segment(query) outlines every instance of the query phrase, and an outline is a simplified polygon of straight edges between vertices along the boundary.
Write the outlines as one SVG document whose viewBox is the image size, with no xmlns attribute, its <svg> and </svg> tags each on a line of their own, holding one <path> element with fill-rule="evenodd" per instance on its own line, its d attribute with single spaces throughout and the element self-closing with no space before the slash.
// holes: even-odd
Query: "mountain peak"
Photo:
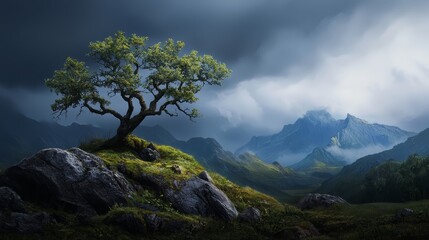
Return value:
<svg viewBox="0 0 429 240">
<path fill-rule="evenodd" d="M 347 116 L 345 120 L 348 123 L 354 122 L 352 123 L 370 124 L 368 122 L 364 120 L 354 116 L 349 113 L 347 113 Z"/>
<path fill-rule="evenodd" d="M 310 110 L 312 111 L 308 111 L 304 114 L 303 119 L 306 119 L 312 122 L 325 123 L 330 123 L 334 121 L 336 121 L 332 116 L 330 113 L 325 110 Z"/>
<path fill-rule="evenodd" d="M 304 117 L 331 117 L 330 113 L 325 110 L 321 109 L 323 110 L 311 110 L 307 111 L 304 115 Z"/>
</svg>

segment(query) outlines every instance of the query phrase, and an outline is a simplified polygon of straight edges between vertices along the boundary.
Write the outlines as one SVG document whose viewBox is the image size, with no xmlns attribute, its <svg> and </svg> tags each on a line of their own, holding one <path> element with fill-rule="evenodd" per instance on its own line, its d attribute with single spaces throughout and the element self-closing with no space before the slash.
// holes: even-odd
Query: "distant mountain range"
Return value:
<svg viewBox="0 0 429 240">
<path fill-rule="evenodd" d="M 429 156 L 429 129 L 426 129 L 415 136 L 411 137 L 404 142 L 395 146 L 391 149 L 379 153 L 366 156 L 359 159 L 351 165 L 346 166 L 334 177 L 324 182 L 319 191 L 339 195 L 352 202 L 357 202 L 361 201 L 362 197 L 361 195 L 362 185 L 365 179 L 365 175 L 372 169 L 390 160 L 403 161 L 407 159 L 410 155 L 417 154 L 423 156 Z"/>
<path fill-rule="evenodd" d="M 260 191 L 271 195 L 283 200 L 291 199 L 285 191 L 289 189 L 296 189 L 318 186 L 323 179 L 314 177 L 299 174 L 288 168 L 281 166 L 278 162 L 271 163 L 267 163 L 261 160 L 255 155 L 248 153 L 241 154 L 237 156 L 231 152 L 224 150 L 222 146 L 213 138 L 192 138 L 187 141 L 176 140 L 171 134 L 160 126 L 150 127 L 140 126 L 135 133 L 136 135 L 159 144 L 164 144 L 173 146 L 195 157 L 200 164 L 207 169 L 219 173 L 232 181 L 243 186 L 248 186 Z"/>
<path fill-rule="evenodd" d="M 293 170 L 303 172 L 309 172 L 309 173 L 319 177 L 323 176 L 327 178 L 336 173 L 344 166 L 348 163 L 347 162 L 339 159 L 334 156 L 328 151 L 324 148 L 320 147 L 317 147 L 308 155 L 302 160 L 290 166 Z"/>
<path fill-rule="evenodd" d="M 379 124 L 371 124 L 363 120 L 348 114 L 346 118 L 342 120 L 336 120 L 327 112 L 323 110 L 320 111 L 309 111 L 303 117 L 298 119 L 295 123 L 284 126 L 281 132 L 273 135 L 254 137 L 246 144 L 237 150 L 236 154 L 247 152 L 252 152 L 262 159 L 267 162 L 277 161 L 284 165 L 288 165 L 296 163 L 301 160 L 305 160 L 308 163 L 314 149 L 322 147 L 326 149 L 332 156 L 325 154 L 328 158 L 334 157 L 337 161 L 353 160 L 370 153 L 378 152 L 387 149 L 396 144 L 404 141 L 409 137 L 416 134 L 396 127 Z M 332 160 L 327 158 L 325 164 Z M 306 165 L 302 163 L 294 166 Z"/>
<path fill-rule="evenodd" d="M 3 114 L 0 120 L 0 153 L 1 151 L 0 167 L 8 166 L 17 162 L 24 158 L 32 155 L 36 152 L 43 148 L 52 147 L 67 148 L 78 145 L 83 141 L 96 137 L 104 137 L 104 130 L 88 125 L 80 125 L 75 123 L 69 126 L 63 126 L 56 123 L 39 122 L 26 117 L 15 110 L 8 101 L 0 98 L 0 108 Z"/>
<path fill-rule="evenodd" d="M 289 168 L 285 168 L 277 163 L 271 164 L 263 161 L 251 154 L 244 154 L 237 156 L 230 152 L 224 150 L 216 140 L 211 138 L 193 138 L 187 141 L 178 140 L 171 133 L 159 126 L 150 127 L 140 126 L 135 130 L 134 134 L 156 143 L 172 146 L 192 155 L 208 170 L 216 172 L 241 185 L 250 187 L 284 200 L 288 197 L 284 189 L 302 188 L 309 185 L 316 186 L 320 183 L 321 179 L 298 174 Z M 30 156 L 41 149 L 54 147 L 67 148 L 78 146 L 83 142 L 96 138 L 106 138 L 108 130 L 87 125 L 73 124 L 69 126 L 63 126 L 56 123 L 49 123 L 39 122 L 26 117 L 14 110 L 14 108 L 3 102 L 0 108 L 7 113 L 0 121 L 0 150 L 1 154 L 0 169 L 17 163 L 24 158 Z"/>
<path fill-rule="evenodd" d="M 327 111 L 311 111 L 294 123 L 285 126 L 281 132 L 272 136 L 262 137 L 255 137 L 235 154 L 226 150 L 213 138 L 192 138 L 187 141 L 178 140 L 171 133 L 159 126 L 149 127 L 141 126 L 135 130 L 134 134 L 159 144 L 170 145 L 194 156 L 206 169 L 216 172 L 241 185 L 250 187 L 284 200 L 292 197 L 287 194 L 288 190 L 318 187 L 323 180 L 330 177 L 341 169 L 346 163 L 339 153 L 343 150 L 352 150 L 365 148 L 369 146 L 379 146 L 386 147 L 402 140 L 414 134 L 394 127 L 377 124 L 370 124 L 349 114 L 345 120 L 335 120 Z M 64 126 L 54 123 L 39 122 L 24 116 L 16 111 L 6 101 L 0 101 L 0 108 L 5 113 L 0 120 L 0 168 L 12 165 L 43 148 L 53 147 L 66 148 L 76 146 L 85 141 L 95 138 L 106 138 L 108 130 L 86 125 L 73 124 L 69 126 Z M 328 181 L 322 186 L 321 191 L 336 193 L 346 197 L 357 195 L 350 191 L 350 186 L 357 186 L 371 168 L 389 159 L 403 160 L 411 154 L 416 153 L 424 155 L 429 155 L 429 129 L 395 147 L 391 150 L 359 159 L 356 163 L 346 167 L 336 176 Z M 303 155 L 301 161 L 287 167 L 277 161 L 268 162 L 268 159 L 283 159 L 279 156 L 290 154 Z M 265 161 L 261 160 L 258 156 L 266 156 Z"/>
</svg>

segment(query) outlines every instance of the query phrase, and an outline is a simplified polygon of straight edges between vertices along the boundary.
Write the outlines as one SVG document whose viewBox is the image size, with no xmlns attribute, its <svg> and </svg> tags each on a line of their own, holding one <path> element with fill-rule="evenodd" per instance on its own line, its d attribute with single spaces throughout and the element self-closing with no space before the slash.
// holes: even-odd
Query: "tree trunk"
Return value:
<svg viewBox="0 0 429 240">
<path fill-rule="evenodd" d="M 126 145 L 126 139 L 140 124 L 143 120 L 145 118 L 141 118 L 136 121 L 130 121 L 130 119 L 121 120 L 119 127 L 118 127 L 116 135 L 107 141 L 106 142 L 106 147 L 121 147 Z"/>
</svg>

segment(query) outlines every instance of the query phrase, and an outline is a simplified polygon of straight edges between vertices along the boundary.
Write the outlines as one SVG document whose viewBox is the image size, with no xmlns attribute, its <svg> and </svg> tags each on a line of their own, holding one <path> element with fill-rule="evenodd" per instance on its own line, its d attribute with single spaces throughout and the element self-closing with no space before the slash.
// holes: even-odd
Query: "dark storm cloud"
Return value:
<svg viewBox="0 0 429 240">
<path fill-rule="evenodd" d="M 424 16 L 428 9 L 427 1 L 317 0 L 218 0 L 214 1 L 192 0 L 76 0 L 72 1 L 48 0 L 4 0 L 0 9 L 0 27 L 2 34 L 0 41 L 0 95 L 14 99 L 21 110 L 28 116 L 43 120 L 50 118 L 49 105 L 55 97 L 43 86 L 44 79 L 50 77 L 55 69 L 60 68 L 67 56 L 90 61 L 85 55 L 89 42 L 103 39 L 119 30 L 149 36 L 152 43 L 172 38 L 185 41 L 187 45 L 186 50 L 193 49 L 209 54 L 226 63 L 233 71 L 231 78 L 225 81 L 224 87 L 205 89 L 199 96 L 201 100 L 197 105 L 204 116 L 193 123 L 184 118 L 174 119 L 164 117 L 149 119 L 144 123 L 150 125 L 161 124 L 183 139 L 195 136 L 215 137 L 232 150 L 245 142 L 253 135 L 265 135 L 280 130 L 283 124 L 292 122 L 306 110 L 321 107 L 329 109 L 339 118 L 347 112 L 354 113 L 369 120 L 400 125 L 406 127 L 417 123 L 412 130 L 422 130 L 429 109 L 422 104 L 426 85 L 420 83 L 409 89 L 406 82 L 410 75 L 418 75 L 418 79 L 425 79 L 426 75 L 412 69 L 412 62 L 425 63 L 425 45 L 426 19 L 413 16 Z M 61 123 L 78 122 L 96 124 L 106 124 L 105 118 L 86 114 L 77 119 L 71 115 Z M 380 101 L 378 89 L 386 89 L 395 93 L 396 99 L 392 100 L 387 95 Z M 392 70 L 398 77 L 398 88 L 386 77 Z M 348 56 L 352 59 L 347 62 L 338 61 Z M 331 66 L 328 60 L 335 60 L 339 63 Z M 372 105 L 371 99 L 377 99 L 378 106 Z M 371 79 L 377 73 L 377 85 Z M 382 36 L 393 32 L 386 41 Z M 409 38 L 409 42 L 394 41 Z M 394 65 L 390 64 L 391 59 L 397 60 Z M 380 45 L 372 49 L 373 42 Z"/>
<path fill-rule="evenodd" d="M 248 65 L 258 65 L 257 49 L 279 29 L 286 28 L 291 31 L 310 34 L 322 20 L 345 11 L 354 5 L 353 1 L 330 0 L 326 1 L 269 1 L 247 1 L 242 0 L 232 1 L 201 1 L 193 0 L 173 1 L 144 1 L 130 0 L 124 1 L 102 0 L 91 0 L 65 1 L 51 0 L 31 1 L 15 0 L 3 3 L 0 12 L 2 35 L 0 42 L 2 57 L 0 61 L 1 85 L 7 87 L 42 88 L 44 79 L 50 77 L 53 71 L 61 66 L 67 55 L 83 59 L 89 42 L 102 39 L 118 30 L 146 35 L 153 41 L 162 41 L 170 37 L 183 40 L 188 44 L 188 48 L 193 48 L 205 53 L 211 54 L 233 66 L 244 60 Z M 248 66 L 246 71 L 239 71 L 233 76 L 233 80 L 239 80 L 246 75 L 256 74 L 250 70 L 255 68 Z"/>
</svg>

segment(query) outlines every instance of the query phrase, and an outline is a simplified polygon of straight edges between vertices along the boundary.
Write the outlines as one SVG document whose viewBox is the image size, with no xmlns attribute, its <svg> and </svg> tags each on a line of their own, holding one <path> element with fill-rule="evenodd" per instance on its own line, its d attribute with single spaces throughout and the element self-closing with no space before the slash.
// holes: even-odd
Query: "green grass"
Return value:
<svg viewBox="0 0 429 240">
<path fill-rule="evenodd" d="M 164 199 L 163 196 L 153 191 L 146 189 L 137 192 L 132 196 L 133 200 L 142 204 L 150 205 L 155 207 L 161 211 L 165 212 L 169 212 L 176 213 L 178 212 L 172 207 L 172 204 Z"/>
<path fill-rule="evenodd" d="M 110 169 L 117 169 L 119 165 L 124 164 L 132 177 L 137 177 L 142 173 L 160 176 L 165 180 L 170 183 L 175 180 L 186 180 L 201 173 L 204 169 L 193 157 L 170 146 L 156 145 L 157 150 L 160 152 L 161 158 L 153 162 L 144 161 L 139 158 L 135 151 L 140 150 L 149 145 L 149 142 L 133 136 L 126 139 L 129 147 L 113 150 L 109 149 L 99 150 L 93 153 L 102 159 Z M 263 213 L 276 212 L 284 209 L 283 205 L 273 198 L 269 196 L 256 191 L 248 187 L 241 187 L 235 184 L 218 174 L 212 172 L 211 175 L 217 187 L 224 191 L 226 194 L 236 206 L 239 211 L 251 206 L 256 207 Z M 140 196 L 141 201 L 150 199 L 151 203 L 156 202 L 159 196 L 153 196 L 149 191 L 145 191 L 146 196 Z M 182 174 L 176 174 L 170 167 L 174 165 L 179 165 L 182 169 Z M 91 145 L 87 147 L 94 149 Z M 158 205 L 162 205 L 160 202 Z"/>
<path fill-rule="evenodd" d="M 305 212 L 306 219 L 313 223 L 321 232 L 325 237 L 320 239 L 332 238 L 335 239 L 427 239 L 429 236 L 429 200 L 403 203 L 376 203 L 353 205 L 346 205 L 336 206 L 325 209 L 318 209 Z M 402 221 L 396 222 L 392 220 L 397 211 L 404 208 L 412 208 L 415 213 L 413 216 L 405 217 Z"/>
<path fill-rule="evenodd" d="M 163 218 L 186 222 L 200 226 L 191 233 L 185 232 L 172 234 L 164 232 L 160 232 L 153 234 L 131 234 L 116 226 L 105 224 L 105 219 L 126 213 L 131 214 L 144 223 L 144 215 L 152 212 L 134 207 L 115 206 L 106 215 L 94 217 L 86 224 L 80 224 L 77 217 L 59 210 L 45 209 L 29 204 L 29 208 L 34 211 L 47 211 L 61 217 L 63 221 L 57 224 L 47 226 L 43 233 L 35 234 L 0 234 L 0 239 L 44 239 L 48 240 L 59 239 L 122 239 L 126 240 L 151 239 L 274 239 L 275 234 L 284 229 L 289 229 L 298 226 L 303 229 L 310 229 L 314 225 L 320 231 L 321 235 L 310 239 L 426 239 L 429 235 L 429 200 L 404 203 L 378 203 L 355 205 L 339 205 L 328 208 L 316 209 L 304 212 L 291 205 L 281 203 L 274 198 L 247 187 L 240 187 L 216 173 L 210 173 L 216 186 L 223 191 L 235 205 L 239 212 L 249 207 L 256 207 L 262 212 L 262 221 L 254 224 L 246 223 L 235 220 L 230 222 L 190 215 L 182 214 L 172 208 L 170 203 L 165 200 L 162 195 L 148 189 L 141 189 L 132 196 L 134 201 L 155 206 L 161 211 L 155 213 Z M 102 140 L 86 144 L 86 149 L 93 149 L 93 153 L 97 155 L 112 169 L 116 169 L 119 165 L 124 164 L 129 172 L 127 177 L 132 179 L 143 173 L 161 176 L 168 182 L 175 180 L 185 180 L 198 174 L 204 170 L 194 158 L 178 150 L 168 146 L 156 146 L 162 157 L 154 162 L 143 161 L 135 154 L 150 143 L 135 137 L 129 137 L 127 146 L 116 149 L 102 149 Z M 394 223 L 392 219 L 398 209 L 409 208 L 414 210 L 416 214 Z M 294 196 L 301 196 L 311 189 L 298 189 L 287 192 Z M 175 174 L 170 167 L 175 164 L 181 166 L 182 174 Z"/>
<path fill-rule="evenodd" d="M 249 207 L 255 207 L 259 209 L 263 214 L 267 214 L 275 212 L 282 211 L 284 208 L 282 204 L 272 197 L 261 193 L 251 188 L 247 187 L 241 187 L 237 185 L 226 179 L 218 174 L 210 173 L 215 183 L 215 185 L 225 193 L 235 205 L 238 211 L 241 211 Z"/>
<path fill-rule="evenodd" d="M 170 183 L 174 180 L 185 180 L 202 172 L 204 169 L 194 158 L 170 146 L 156 145 L 157 149 L 162 157 L 153 162 L 145 161 L 138 157 L 137 152 L 148 146 L 149 142 L 138 138 L 134 136 L 130 136 L 127 140 L 128 141 L 127 146 L 116 149 L 106 149 L 96 150 L 94 153 L 102 159 L 110 169 L 117 169 L 119 165 L 125 165 L 130 175 L 129 177 L 137 177 L 143 173 L 150 175 L 161 175 L 166 182 Z M 172 169 L 172 165 L 179 165 L 183 172 L 180 174 L 175 173 Z M 85 146 L 85 149 L 97 149 L 97 147 L 89 146 Z"/>
<path fill-rule="evenodd" d="M 206 222 L 204 229 L 196 233 L 195 236 L 203 236 L 207 239 L 217 239 L 221 235 L 226 239 L 239 239 L 240 234 L 245 240 L 250 236 L 256 239 L 260 239 L 266 236 L 271 236 L 286 224 L 306 222 L 298 216 L 303 216 L 301 211 L 292 206 L 282 204 L 272 197 L 266 195 L 247 187 L 242 187 L 230 181 L 218 174 L 210 172 L 216 186 L 223 191 L 229 197 L 236 207 L 239 212 L 249 207 L 255 207 L 259 209 L 263 216 L 263 222 L 255 226 L 243 223 L 237 220 L 229 223 L 212 219 L 205 219 L 199 218 L 198 221 Z M 142 173 L 162 176 L 166 181 L 171 182 L 174 180 L 185 180 L 198 174 L 204 170 L 198 162 L 192 157 L 174 148 L 168 146 L 156 145 L 156 147 L 161 154 L 161 158 L 153 162 L 142 161 L 136 154 L 136 150 L 140 150 L 150 143 L 135 137 L 128 138 L 128 147 L 114 150 L 110 149 L 98 150 L 94 152 L 97 155 L 111 168 L 116 168 L 123 163 L 132 176 L 137 176 Z M 155 193 L 144 189 L 134 196 L 134 199 L 142 203 L 150 204 L 160 209 L 162 214 L 171 214 L 183 217 L 190 217 L 189 221 L 195 218 L 195 216 L 187 216 L 179 213 L 170 207 L 172 206 Z M 174 163 L 182 167 L 182 174 L 176 174 L 170 169 Z M 133 209 L 129 209 L 120 208 L 111 211 L 136 211 Z M 225 229 L 225 232 L 220 233 L 218 229 Z M 272 170 L 279 171 L 274 166 Z"/>
<path fill-rule="evenodd" d="M 423 239 L 429 235 L 429 200 L 425 201 L 405 203 L 377 203 L 371 204 L 335 206 L 327 209 L 319 209 L 303 212 L 289 204 L 282 204 L 273 198 L 247 187 L 241 187 L 233 183 L 216 173 L 210 173 L 217 187 L 221 189 L 231 200 L 239 211 L 251 206 L 260 209 L 263 215 L 263 221 L 254 225 L 235 221 L 228 223 L 211 219 L 196 218 L 178 213 L 161 198 L 153 193 L 148 191 L 140 192 L 136 198 L 141 202 L 154 205 L 161 209 L 163 214 L 168 214 L 180 217 L 189 217 L 189 221 L 197 221 L 205 223 L 203 228 L 193 234 L 194 239 L 204 238 L 209 239 L 269 239 L 282 229 L 297 226 L 305 229 L 310 228 L 311 224 L 317 227 L 322 234 L 314 239 L 401 239 L 408 237 L 415 239 Z M 125 164 L 130 172 L 136 175 L 143 173 L 163 176 L 168 182 L 175 179 L 184 180 L 196 175 L 204 170 L 194 158 L 178 150 L 168 146 L 156 146 L 162 157 L 154 162 L 148 162 L 140 160 L 133 149 L 140 149 L 149 143 L 132 136 L 129 149 L 109 150 L 100 150 L 94 153 L 103 159 L 109 167 L 115 168 L 120 164 Z M 398 223 L 393 223 L 392 218 L 397 210 L 407 207 L 419 213 Z M 293 192 L 289 191 L 288 193 L 298 198 L 312 189 L 301 189 Z M 183 174 L 176 174 L 170 169 L 173 164 L 181 165 Z M 256 164 L 249 164 L 249 168 L 256 168 Z M 184 236 L 174 236 L 178 239 L 187 238 Z"/>
</svg>

